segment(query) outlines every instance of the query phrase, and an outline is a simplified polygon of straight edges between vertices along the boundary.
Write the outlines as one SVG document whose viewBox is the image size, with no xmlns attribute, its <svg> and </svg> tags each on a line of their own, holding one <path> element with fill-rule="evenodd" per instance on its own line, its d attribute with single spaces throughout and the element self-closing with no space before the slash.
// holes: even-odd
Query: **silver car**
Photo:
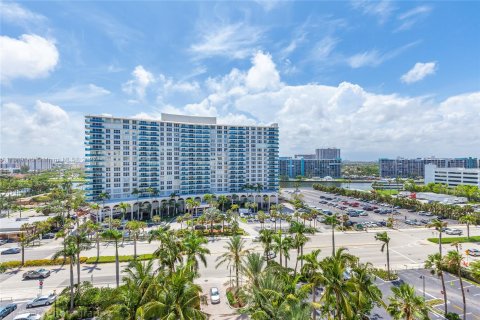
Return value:
<svg viewBox="0 0 480 320">
<path fill-rule="evenodd" d="M 26 308 L 30 308 L 34 307 L 51 305 L 56 299 L 56 295 L 52 294 L 45 296 L 41 296 L 36 298 L 32 300 L 27 303 Z"/>
<path fill-rule="evenodd" d="M 220 297 L 218 288 L 214 287 L 213 286 L 210 290 L 210 294 L 211 302 L 212 304 L 216 304 L 220 303 Z"/>
</svg>

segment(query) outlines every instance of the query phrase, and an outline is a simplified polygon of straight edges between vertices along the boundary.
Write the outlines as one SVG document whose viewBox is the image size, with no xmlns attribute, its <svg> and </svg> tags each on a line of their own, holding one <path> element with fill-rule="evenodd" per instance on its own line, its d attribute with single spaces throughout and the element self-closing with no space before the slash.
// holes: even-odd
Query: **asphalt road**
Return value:
<svg viewBox="0 0 480 320">
<path fill-rule="evenodd" d="M 423 276 L 425 279 L 425 300 L 439 299 L 443 299 L 441 282 L 440 278 L 431 274 L 429 270 L 421 269 L 413 269 L 411 270 L 402 270 L 398 271 L 400 280 L 415 287 L 417 295 L 423 296 Z M 450 274 L 445 274 L 445 279 L 447 295 L 447 307 L 449 312 L 454 312 L 463 315 L 463 301 L 458 277 Z M 466 294 L 467 316 L 467 320 L 480 320 L 480 287 L 464 281 L 464 286 Z M 377 284 L 383 294 L 384 301 L 388 304 L 388 297 L 392 296 L 391 287 L 394 285 L 398 285 L 402 282 L 386 282 L 377 278 Z M 372 314 L 372 319 L 392 319 L 383 308 L 375 308 Z M 443 302 L 439 305 L 435 306 L 435 312 L 430 313 L 431 319 L 445 319 L 443 316 L 444 307 Z"/>
</svg>

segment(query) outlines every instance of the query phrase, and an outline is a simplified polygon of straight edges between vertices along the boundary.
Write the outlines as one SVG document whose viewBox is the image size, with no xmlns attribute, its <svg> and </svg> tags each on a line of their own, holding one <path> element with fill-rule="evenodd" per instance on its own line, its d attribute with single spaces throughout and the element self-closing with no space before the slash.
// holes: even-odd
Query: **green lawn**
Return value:
<svg viewBox="0 0 480 320">
<path fill-rule="evenodd" d="M 460 243 L 473 242 L 480 242 L 480 236 L 471 236 L 469 240 L 467 237 L 450 237 L 442 238 L 442 244 L 450 244 L 456 242 Z M 439 239 L 437 238 L 428 238 L 427 240 L 434 243 L 438 244 L 439 243 Z"/>
<path fill-rule="evenodd" d="M 381 190 L 377 189 L 374 191 L 378 194 L 387 195 L 396 195 L 400 192 L 397 190 Z"/>
</svg>

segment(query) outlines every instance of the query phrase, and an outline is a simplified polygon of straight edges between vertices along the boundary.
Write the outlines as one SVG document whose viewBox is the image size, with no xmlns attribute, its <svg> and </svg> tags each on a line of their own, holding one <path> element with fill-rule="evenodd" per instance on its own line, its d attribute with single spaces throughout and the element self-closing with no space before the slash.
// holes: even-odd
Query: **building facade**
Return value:
<svg viewBox="0 0 480 320">
<path fill-rule="evenodd" d="M 433 164 L 440 168 L 478 168 L 478 158 L 431 158 L 403 159 L 405 158 L 389 159 L 383 158 L 379 160 L 379 171 L 380 177 L 385 178 L 423 178 L 425 174 L 425 165 L 429 164 Z"/>
<path fill-rule="evenodd" d="M 279 170 L 278 163 L 279 129 L 277 124 L 266 126 L 242 126 L 217 124 L 215 117 L 198 117 L 163 114 L 160 121 L 100 116 L 85 116 L 85 128 L 87 195 L 88 201 L 100 201 L 99 195 L 106 192 L 110 197 L 109 202 L 117 202 L 145 198 L 191 197 L 200 197 L 204 194 L 232 194 L 245 192 L 245 185 L 259 185 L 262 193 L 277 194 Z"/>
<path fill-rule="evenodd" d="M 341 158 L 341 154 L 340 149 L 336 148 L 321 148 L 315 150 L 316 158 L 318 160 L 328 160 L 339 159 Z"/>
<path fill-rule="evenodd" d="M 341 178 L 341 159 L 323 160 L 310 159 L 298 158 L 284 157 L 280 157 L 280 177 L 287 177 L 291 179 L 301 176 L 309 178 L 316 177 L 324 178 L 328 176 L 334 178 Z"/>
<path fill-rule="evenodd" d="M 425 167 L 425 183 L 438 183 L 445 184 L 451 187 L 454 187 L 460 185 L 467 185 L 476 186 L 480 188 L 480 169 L 464 168 L 440 168 L 433 164 L 426 164 Z"/>
</svg>

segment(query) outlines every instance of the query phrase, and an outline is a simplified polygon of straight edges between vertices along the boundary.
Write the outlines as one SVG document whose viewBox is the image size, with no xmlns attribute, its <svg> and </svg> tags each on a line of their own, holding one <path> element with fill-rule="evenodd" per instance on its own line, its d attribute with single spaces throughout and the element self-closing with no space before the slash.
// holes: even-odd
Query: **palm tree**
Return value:
<svg viewBox="0 0 480 320">
<path fill-rule="evenodd" d="M 463 319 L 465 320 L 466 318 L 466 301 L 464 288 L 463 284 L 462 273 L 462 267 L 461 265 L 463 261 L 463 256 L 459 253 L 458 244 L 458 243 L 451 244 L 456 247 L 456 250 L 448 251 L 447 255 L 444 258 L 445 264 L 447 268 L 456 272 L 459 279 L 462 294 L 463 306 Z"/>
<path fill-rule="evenodd" d="M 121 209 L 122 213 L 122 217 L 121 221 L 123 222 L 125 219 L 126 213 L 129 207 L 128 203 L 122 202 L 117 206 Z M 133 211 L 132 209 L 131 216 L 131 220 L 133 220 Z"/>
<path fill-rule="evenodd" d="M 429 227 L 434 227 L 439 233 L 439 251 L 441 257 L 442 255 L 442 236 L 443 230 L 447 225 L 447 223 L 437 219 L 433 219 L 428 226 Z"/>
<path fill-rule="evenodd" d="M 96 210 L 97 211 L 96 216 L 96 220 L 97 224 L 99 222 L 100 210 L 100 205 L 97 203 L 92 203 L 91 202 L 90 207 L 92 210 Z"/>
<path fill-rule="evenodd" d="M 138 237 L 141 231 L 143 231 L 147 226 L 145 222 L 141 221 L 134 221 L 136 220 L 127 222 L 125 227 L 128 229 L 133 236 L 134 246 L 134 260 L 136 260 L 137 256 L 137 243 Z"/>
<path fill-rule="evenodd" d="M 393 293 L 393 296 L 389 298 L 390 303 L 387 308 L 388 313 L 396 320 L 404 319 L 407 320 L 425 319 L 425 320 L 429 319 L 428 313 L 428 309 L 423 298 L 416 295 L 415 293 L 415 289 L 407 284 L 403 284 L 398 287 L 393 286 L 391 289 Z"/>
<path fill-rule="evenodd" d="M 473 214 L 467 214 L 459 218 L 459 222 L 467 225 L 467 238 L 470 239 L 470 225 L 473 224 L 477 223 L 477 217 Z"/>
<path fill-rule="evenodd" d="M 303 224 L 297 221 L 292 221 L 291 224 L 289 231 L 290 234 L 294 234 L 293 241 L 293 247 L 297 249 L 297 257 L 303 255 L 303 250 L 304 246 L 309 239 L 306 236 L 307 231 L 308 233 L 308 228 Z M 303 260 L 301 260 L 302 259 L 296 259 L 294 275 L 296 275 L 297 272 L 298 262 L 300 260 L 301 265 L 301 269 L 303 266 Z"/>
<path fill-rule="evenodd" d="M 283 236 L 282 238 L 282 231 L 280 230 L 275 234 L 273 234 L 273 240 L 272 249 L 275 253 L 279 253 L 279 263 L 281 267 L 283 265 L 282 261 L 282 257 L 285 257 L 285 266 L 287 262 L 288 251 L 292 248 L 293 243 L 293 239 L 292 238 L 288 236 Z"/>
<path fill-rule="evenodd" d="M 389 247 L 389 243 L 391 239 L 388 235 L 386 231 L 385 232 L 377 233 L 375 237 L 376 240 L 382 242 L 381 251 L 382 252 L 384 252 L 385 247 L 386 248 L 387 262 L 387 273 L 389 281 L 391 279 L 390 270 L 390 264 Z"/>
<path fill-rule="evenodd" d="M 195 272 L 198 272 L 199 266 L 199 259 L 205 267 L 207 266 L 206 257 L 207 254 L 210 254 L 210 250 L 204 246 L 208 243 L 206 238 L 193 232 L 189 232 L 184 238 L 183 241 L 184 251 L 186 255 L 187 259 L 187 263 L 190 264 Z"/>
<path fill-rule="evenodd" d="M 354 288 L 352 291 L 352 300 L 355 314 L 361 319 L 367 318 L 374 306 L 386 308 L 386 305 L 382 299 L 382 291 L 375 285 L 375 277 L 372 273 L 372 266 L 369 262 L 365 264 L 360 264 L 353 267 L 351 272 L 352 278 L 346 281 L 351 281 Z"/>
<path fill-rule="evenodd" d="M 223 254 L 216 259 L 217 263 L 216 268 L 217 268 L 227 262 L 227 266 L 233 265 L 235 271 L 236 285 L 236 289 L 240 288 L 239 287 L 239 274 L 243 257 L 249 253 L 249 249 L 245 249 L 245 241 L 240 236 L 236 235 L 231 237 L 224 248 L 227 249 L 227 252 Z"/>
<path fill-rule="evenodd" d="M 204 214 L 206 221 L 210 223 L 210 233 L 212 236 L 213 232 L 213 224 L 215 220 L 219 217 L 220 211 L 217 209 L 213 207 L 206 209 Z"/>
<path fill-rule="evenodd" d="M 316 291 L 317 287 L 321 285 L 324 282 L 323 277 L 322 268 L 321 270 L 322 265 L 319 261 L 319 255 L 321 251 L 320 249 L 315 249 L 311 253 L 298 257 L 306 262 L 305 263 L 301 271 L 302 275 L 304 275 L 307 280 L 312 287 L 312 305 L 315 306 L 316 302 L 315 300 L 316 296 Z M 316 312 L 314 309 L 313 315 L 313 319 L 316 320 Z"/>
<path fill-rule="evenodd" d="M 115 261 L 116 267 L 115 265 L 116 277 L 116 285 L 118 288 L 119 284 L 119 262 L 118 247 L 118 243 L 119 241 L 123 236 L 121 232 L 117 230 L 113 229 L 108 229 L 102 233 L 102 237 L 105 239 L 114 241 L 115 247 Z"/>
<path fill-rule="evenodd" d="M 335 254 L 335 228 L 339 223 L 338 217 L 337 214 L 332 214 L 331 216 L 327 216 L 325 219 L 325 224 L 331 225 L 332 229 L 332 256 L 336 255 Z"/>
<path fill-rule="evenodd" d="M 73 267 L 78 249 L 74 241 L 72 240 L 65 241 L 67 242 L 64 248 L 65 249 L 63 249 L 57 252 L 53 255 L 52 259 L 56 259 L 61 256 L 67 257 L 69 258 L 70 272 L 70 311 L 72 311 L 74 307 L 74 274 Z"/>
<path fill-rule="evenodd" d="M 80 255 L 81 251 L 90 249 L 89 248 L 89 246 L 90 242 L 85 231 L 80 228 L 76 228 L 78 229 L 70 236 L 74 239 L 73 240 L 75 243 L 77 251 L 76 252 L 77 274 L 77 295 L 80 288 Z"/>
<path fill-rule="evenodd" d="M 19 235 L 18 240 L 20 244 L 21 250 L 21 257 L 22 255 L 21 261 L 21 265 L 23 266 L 25 262 L 25 248 L 28 244 L 30 242 L 30 238 L 27 234 L 26 232 L 21 232 Z"/>
<path fill-rule="evenodd" d="M 201 287 L 193 283 L 191 279 L 192 275 L 189 266 L 185 266 L 172 273 L 164 282 L 158 278 L 150 285 L 142 298 L 141 302 L 142 306 L 137 310 L 136 319 L 179 319 L 183 320 L 192 319 L 207 319 L 207 317 L 203 312 L 199 310 Z"/>
<path fill-rule="evenodd" d="M 353 290 L 353 286 L 351 282 L 346 280 L 345 274 L 348 274 L 348 268 L 355 265 L 357 262 L 357 258 L 347 253 L 345 248 L 341 248 L 336 251 L 334 255 L 326 258 L 322 262 L 324 293 L 322 296 L 320 301 L 324 303 L 326 310 L 332 311 L 334 314 L 334 319 L 352 319 L 353 315 L 353 311 L 350 294 Z"/>
<path fill-rule="evenodd" d="M 428 256 L 427 260 L 425 262 L 425 268 L 430 269 L 432 274 L 434 274 L 440 277 L 442 285 L 442 289 L 444 301 L 444 315 L 447 315 L 448 311 L 447 304 L 447 295 L 443 271 L 444 267 L 444 262 L 440 253 L 436 253 Z"/>
<path fill-rule="evenodd" d="M 264 229 L 259 232 L 259 240 L 264 248 L 264 257 L 268 264 L 269 259 L 269 255 L 271 251 L 271 248 L 273 240 L 274 231 L 270 229 Z"/>
<path fill-rule="evenodd" d="M 258 286 L 258 279 L 260 275 L 264 270 L 265 262 L 262 255 L 258 253 L 248 253 L 245 257 L 244 262 L 242 266 L 242 272 L 247 278 L 250 284 L 254 286 Z"/>
<path fill-rule="evenodd" d="M 225 204 L 228 203 L 228 199 L 227 196 L 222 194 L 222 195 L 219 196 L 217 202 L 218 200 L 218 204 L 222 206 L 222 212 L 225 212 Z"/>
</svg>

